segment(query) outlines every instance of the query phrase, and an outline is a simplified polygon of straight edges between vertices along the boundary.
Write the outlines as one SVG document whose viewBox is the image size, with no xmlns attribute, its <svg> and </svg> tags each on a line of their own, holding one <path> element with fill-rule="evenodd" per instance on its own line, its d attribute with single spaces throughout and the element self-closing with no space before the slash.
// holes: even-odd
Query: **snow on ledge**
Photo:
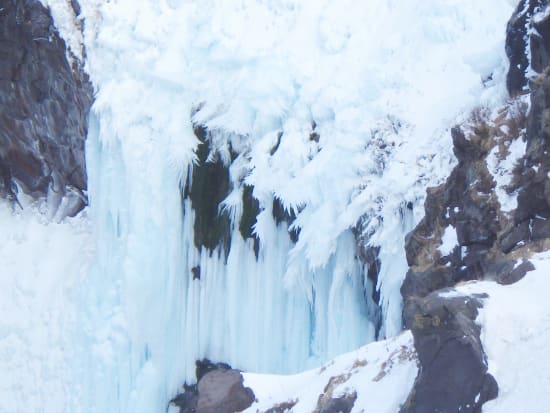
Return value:
<svg viewBox="0 0 550 413">
<path fill-rule="evenodd" d="M 296 403 L 292 408 L 293 413 L 308 413 L 314 411 L 322 394 L 330 387 L 333 399 L 356 393 L 357 397 L 352 411 L 359 412 L 395 413 L 405 401 L 412 387 L 418 372 L 417 359 L 411 332 L 406 331 L 394 338 L 369 344 L 355 351 L 337 357 L 320 368 L 293 375 L 274 375 L 243 373 L 245 386 L 252 388 L 257 401 L 244 412 L 250 413 L 264 411 L 283 403 Z"/>
</svg>

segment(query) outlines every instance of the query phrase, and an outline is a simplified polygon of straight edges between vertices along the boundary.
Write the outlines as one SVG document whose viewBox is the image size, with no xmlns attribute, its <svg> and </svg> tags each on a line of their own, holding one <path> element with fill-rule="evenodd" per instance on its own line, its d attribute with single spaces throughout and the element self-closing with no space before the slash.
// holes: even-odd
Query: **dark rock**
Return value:
<svg viewBox="0 0 550 413">
<path fill-rule="evenodd" d="M 207 359 L 196 361 L 196 372 L 197 384 L 189 385 L 185 384 L 183 393 L 179 394 L 170 401 L 170 403 L 180 408 L 180 413 L 232 413 L 247 409 L 256 399 L 252 390 L 243 386 L 243 378 L 240 372 L 231 368 L 227 363 L 214 363 Z"/>
<path fill-rule="evenodd" d="M 550 238 L 550 219 L 537 217 L 531 221 L 531 240 L 538 240 L 548 238 Z"/>
<path fill-rule="evenodd" d="M 547 41 L 546 33 L 547 23 L 541 22 L 540 27 L 540 34 L 531 35 L 531 40 L 528 33 L 533 33 L 532 28 L 532 19 L 535 14 L 548 3 L 547 0 L 521 0 L 508 23 L 506 33 L 506 44 L 505 49 L 510 63 L 510 67 L 507 76 L 507 88 L 512 97 L 524 91 L 527 85 L 527 78 L 526 73 L 530 64 L 536 71 L 543 65 L 548 64 L 547 57 Z M 529 46 L 532 59 L 531 63 L 529 60 L 527 51 Z"/>
<path fill-rule="evenodd" d="M 527 120 L 527 146 L 522 168 L 516 185 L 518 194 L 518 206 L 514 215 L 515 225 L 524 228 L 527 224 L 530 229 L 530 238 L 526 241 L 548 238 L 550 234 L 550 228 L 546 221 L 550 218 L 550 179 L 548 178 L 550 169 L 550 68 L 546 68 L 543 73 L 531 82 L 531 108 Z"/>
<path fill-rule="evenodd" d="M 453 279 L 454 271 L 452 268 L 446 267 L 440 267 L 436 268 L 431 268 L 426 271 L 414 271 L 410 268 L 401 287 L 401 293 L 403 297 L 423 297 L 427 295 L 431 292 L 443 288 L 453 286 L 455 283 Z"/>
<path fill-rule="evenodd" d="M 534 29 L 530 33 L 531 68 L 540 74 L 550 63 L 550 16 L 542 16 L 539 14 L 535 14 L 531 22 Z M 537 3 L 537 8 L 534 12 L 542 10 L 541 8 L 548 5 L 548 1 L 539 0 L 539 1 L 531 3 Z"/>
<path fill-rule="evenodd" d="M 185 188 L 184 196 L 188 196 L 191 200 L 192 207 L 195 212 L 194 233 L 194 242 L 197 248 L 206 248 L 212 252 L 219 246 L 228 256 L 230 241 L 230 219 L 227 213 L 220 208 L 221 203 L 231 191 L 231 186 L 229 178 L 229 169 L 217 155 L 212 153 L 207 130 L 203 127 L 197 126 L 194 132 L 200 141 L 196 151 L 197 163 L 192 170 L 191 185 Z"/>
<path fill-rule="evenodd" d="M 17 201 L 16 186 L 35 198 L 43 198 L 49 194 L 55 209 L 64 196 L 70 196 L 73 204 L 63 215 L 74 215 L 86 205 L 86 172 L 84 154 L 84 142 L 86 137 L 88 116 L 93 98 L 92 86 L 78 61 L 69 63 L 66 56 L 66 46 L 54 26 L 49 11 L 36 0 L 3 1 L 0 16 L 0 127 L 0 195 Z"/>
<path fill-rule="evenodd" d="M 481 146 L 471 139 L 467 139 L 461 128 L 457 126 L 451 129 L 451 135 L 453 142 L 453 151 L 457 159 L 461 162 L 468 162 L 481 159 L 486 153 L 482 146 Z"/>
<path fill-rule="evenodd" d="M 412 329 L 415 345 L 421 367 L 413 389 L 401 411 L 403 413 L 461 412 L 480 413 L 483 403 L 496 397 L 498 389 L 495 379 L 487 372 L 487 365 L 480 338 L 480 328 L 475 322 L 481 304 L 478 299 L 471 297 L 443 298 L 436 292 L 422 298 L 413 298 L 406 301 L 404 312 L 405 327 Z"/>
<path fill-rule="evenodd" d="M 514 226 L 510 229 L 502 234 L 501 238 L 499 242 L 500 248 L 501 251 L 506 254 L 513 250 L 515 247 L 523 245 L 526 241 L 530 239 L 530 233 L 529 222 L 526 221 Z"/>
<path fill-rule="evenodd" d="M 535 268 L 531 262 L 527 260 L 523 260 L 518 266 L 516 261 L 509 261 L 499 262 L 493 263 L 488 270 L 488 274 L 494 273 L 496 281 L 500 284 L 507 285 L 512 284 L 520 280 L 524 277 L 526 273 L 535 269 Z"/>
<path fill-rule="evenodd" d="M 212 371 L 219 370 L 230 370 L 231 366 L 225 363 L 215 363 L 207 359 L 201 360 L 196 360 L 196 374 L 197 382 L 201 380 L 203 376 Z"/>
<path fill-rule="evenodd" d="M 494 192 L 495 183 L 487 168 L 485 159 L 492 146 L 494 132 L 490 127 L 483 114 L 477 113 L 474 117 L 477 126 L 472 126 L 472 132 L 466 137 L 463 131 L 457 127 L 452 130 L 455 154 L 459 158 L 459 162 L 443 185 L 428 189 L 425 205 L 425 216 L 413 231 L 406 236 L 405 243 L 406 257 L 410 268 L 401 289 L 403 297 L 416 296 L 422 297 L 438 289 L 455 285 L 457 282 L 483 278 L 487 258 L 496 241 L 501 225 L 498 218 L 498 199 Z M 457 244 L 446 256 L 439 250 L 445 232 L 450 229 L 456 232 Z"/>
<path fill-rule="evenodd" d="M 197 413 L 233 413 L 241 411 L 251 406 L 255 399 L 253 391 L 249 388 L 244 387 L 242 374 L 236 370 L 215 370 L 207 373 L 198 383 L 198 392 Z"/>
<path fill-rule="evenodd" d="M 81 12 L 81 7 L 78 1 L 79 0 L 70 0 L 71 6 L 75 14 L 75 16 L 79 16 Z"/>
<path fill-rule="evenodd" d="M 169 403 L 179 407 L 179 413 L 196 413 L 197 409 L 198 397 L 198 393 L 195 391 L 186 391 L 186 392 L 179 394 L 173 399 Z"/>
</svg>

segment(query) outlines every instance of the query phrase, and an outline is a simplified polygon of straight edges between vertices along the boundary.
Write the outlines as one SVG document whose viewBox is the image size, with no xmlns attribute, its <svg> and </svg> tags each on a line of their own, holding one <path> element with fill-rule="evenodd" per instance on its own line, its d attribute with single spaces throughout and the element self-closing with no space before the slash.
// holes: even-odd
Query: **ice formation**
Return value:
<svg viewBox="0 0 550 413">
<path fill-rule="evenodd" d="M 46 406 L 43 411 L 162 412 L 185 380 L 193 380 L 195 359 L 207 356 L 246 370 L 275 373 L 298 372 L 376 339 L 376 321 L 369 291 L 379 289 L 382 314 L 381 337 L 397 335 L 401 328 L 401 283 L 407 268 L 403 247 L 404 237 L 422 215 L 421 206 L 426 186 L 440 183 L 453 164 L 448 128 L 465 116 L 474 104 L 497 105 L 505 96 L 504 28 L 513 6 L 509 0 L 361 1 L 296 0 L 182 1 L 80 0 L 81 16 L 69 14 L 66 0 L 47 0 L 59 28 L 76 51 L 82 37 L 87 67 L 97 91 L 86 149 L 89 180 L 90 217 L 96 250 L 89 272 L 68 300 L 75 308 L 79 327 L 73 327 L 65 386 L 73 385 L 75 395 L 67 398 L 62 408 Z M 227 262 L 223 250 L 197 249 L 193 241 L 193 211 L 181 188 L 191 179 L 198 141 L 192 130 L 197 125 L 207 128 L 213 153 L 229 166 L 232 191 L 223 203 L 233 218 Z M 261 209 L 253 229 L 260 242 L 257 258 L 252 240 L 243 240 L 237 226 L 243 209 L 240 199 L 245 184 L 251 187 Z M 380 247 L 381 266 L 377 286 L 370 285 L 357 254 L 353 230 L 360 223 L 361 236 L 371 245 Z M 285 223 L 276 224 L 271 211 L 274 199 L 297 216 L 291 227 L 301 232 L 294 244 Z M 192 271 L 200 265 L 200 280 Z M 75 32 L 84 27 L 83 37 Z"/>
</svg>

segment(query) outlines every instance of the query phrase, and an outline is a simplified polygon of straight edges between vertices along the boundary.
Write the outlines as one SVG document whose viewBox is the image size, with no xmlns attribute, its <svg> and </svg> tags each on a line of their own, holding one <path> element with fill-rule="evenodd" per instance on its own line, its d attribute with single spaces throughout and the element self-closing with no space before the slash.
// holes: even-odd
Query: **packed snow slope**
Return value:
<svg viewBox="0 0 550 413">
<path fill-rule="evenodd" d="M 61 301 L 79 321 L 73 325 L 55 317 L 50 323 L 69 339 L 69 347 L 78 352 L 59 355 L 68 368 L 56 372 L 60 385 L 47 394 L 34 394 L 36 409 L 16 403 L 4 411 L 162 412 L 184 380 L 193 380 L 194 360 L 205 356 L 244 369 L 273 373 L 297 372 L 376 339 L 378 305 L 381 313 L 380 337 L 393 336 L 401 330 L 401 284 L 407 268 L 402 239 L 420 218 L 426 186 L 437 184 L 447 176 L 453 162 L 448 128 L 468 115 L 474 105 L 498 106 L 505 97 L 504 27 L 514 5 L 511 0 L 357 1 L 179 1 L 81 0 L 79 17 L 66 0 L 44 0 L 75 56 L 86 56 L 85 66 L 97 91 L 86 148 L 90 220 L 96 253 L 84 280 L 72 268 L 65 279 L 78 290 L 62 289 Z M 192 126 L 207 128 L 212 160 L 220 159 L 228 169 L 231 191 L 221 206 L 231 218 L 231 244 L 226 258 L 220 246 L 213 251 L 194 245 L 194 210 L 181 191 L 191 180 L 198 142 Z M 245 185 L 251 186 L 260 209 L 253 230 L 260 242 L 257 258 L 252 239 L 243 239 L 238 231 Z M 364 264 L 356 256 L 356 237 L 380 248 L 381 267 L 376 285 L 366 278 Z M 285 223 L 277 224 L 272 211 L 274 198 L 297 217 L 290 226 L 300 232 L 294 244 Z M 35 381 L 14 377 L 15 395 L 27 395 L 48 376 L 42 375 Z M 48 347 L 39 345 L 34 372 L 52 362 Z M 53 397 L 64 401 L 61 409 L 47 402 Z M 379 304 L 371 298 L 374 288 L 380 291 Z M 71 388 L 78 397 L 66 396 L 65 389 Z M 200 267 L 199 280 L 191 270 Z M 18 355 L 29 346 L 17 346 Z M 47 272 L 44 279 L 60 275 Z M 65 247 L 61 239 L 54 249 Z"/>
<path fill-rule="evenodd" d="M 82 329 L 78 322 L 80 288 L 87 277 L 93 254 L 94 244 L 89 225 L 84 216 L 66 220 L 60 224 L 48 222 L 44 212 L 40 213 L 24 203 L 25 211 L 13 211 L 5 201 L 0 201 L 0 220 L 2 227 L 0 234 L 0 258 L 2 263 L 0 273 L 0 370 L 3 374 L 0 379 L 0 412 L 7 413 L 30 411 L 56 412 L 87 411 L 81 404 L 81 382 L 83 372 L 77 369 L 76 361 L 84 356 L 76 344 Z"/>
</svg>

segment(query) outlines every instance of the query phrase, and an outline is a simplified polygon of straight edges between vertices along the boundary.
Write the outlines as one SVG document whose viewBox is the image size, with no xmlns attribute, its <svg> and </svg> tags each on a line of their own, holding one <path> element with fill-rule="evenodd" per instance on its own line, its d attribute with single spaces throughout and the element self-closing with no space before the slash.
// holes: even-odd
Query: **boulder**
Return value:
<svg viewBox="0 0 550 413">
<path fill-rule="evenodd" d="M 255 399 L 255 395 L 251 389 L 244 387 L 242 374 L 225 363 L 213 363 L 207 359 L 196 362 L 196 368 L 197 384 L 193 385 L 184 385 L 184 392 L 173 398 L 170 403 L 180 408 L 180 413 L 234 413 L 242 411 L 251 406 Z"/>
<path fill-rule="evenodd" d="M 231 369 L 219 369 L 208 373 L 198 382 L 198 392 L 197 413 L 233 413 L 241 411 L 251 406 L 255 399 L 253 391 L 249 388 L 245 388 L 243 384 L 243 377 L 239 371 Z"/>
</svg>

